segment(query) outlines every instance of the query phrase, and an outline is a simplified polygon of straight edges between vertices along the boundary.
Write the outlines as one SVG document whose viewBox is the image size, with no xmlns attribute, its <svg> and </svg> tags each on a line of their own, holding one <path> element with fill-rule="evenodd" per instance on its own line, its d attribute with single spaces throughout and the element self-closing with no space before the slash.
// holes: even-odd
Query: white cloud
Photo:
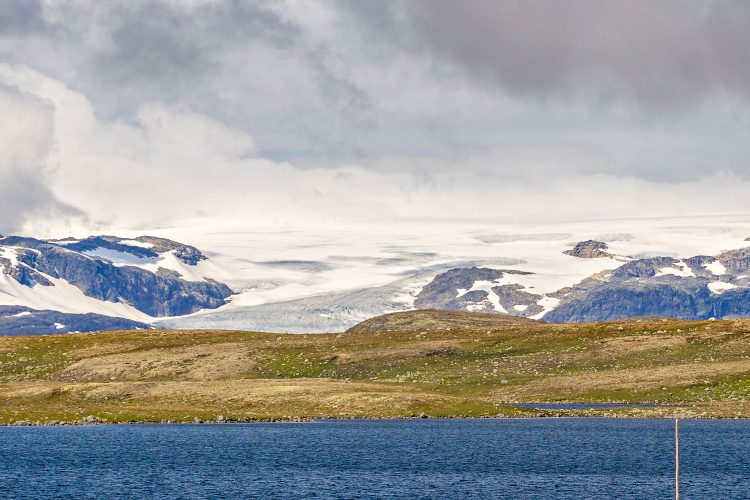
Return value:
<svg viewBox="0 0 750 500">
<path fill-rule="evenodd" d="M 332 230 L 331 221 L 351 223 L 387 222 L 412 226 L 417 233 L 424 221 L 453 220 L 466 224 L 543 222 L 630 217 L 743 213 L 750 190 L 750 183 L 732 174 L 713 174 L 697 179 L 664 183 L 623 176 L 542 174 L 530 167 L 531 174 L 508 177 L 494 171 L 446 169 L 428 175 L 394 167 L 378 171 L 354 165 L 309 169 L 269 160 L 257 154 L 252 136 L 185 107 L 152 102 L 140 106 L 136 123 L 100 121 L 88 99 L 60 82 L 22 66 L 0 65 L 0 82 L 15 88 L 15 97 L 1 103 L 23 119 L 17 124 L 3 123 L 7 147 L 2 155 L 3 173 L 13 171 L 14 161 L 35 175 L 48 202 L 37 205 L 27 188 L 20 197 L 27 203 L 4 210 L 21 218 L 38 215 L 33 229 L 68 231 L 71 212 L 60 211 L 52 223 L 50 207 L 62 207 L 58 199 L 81 208 L 92 219 L 80 230 L 156 226 L 198 216 L 239 222 L 265 219 L 298 225 L 303 221 L 310 221 L 309 229 Z M 497 162 L 516 161 L 500 157 Z"/>
<path fill-rule="evenodd" d="M 730 0 L 685 9 L 655 2 L 596 2 L 584 0 L 548 7 L 556 14 L 523 3 L 470 0 L 458 9 L 453 1 L 371 2 L 198 0 L 189 2 L 150 0 L 119 2 L 11 0 L 0 21 L 13 28 L 0 32 L 0 61 L 22 63 L 57 80 L 87 99 L 94 114 L 103 124 L 119 120 L 140 126 L 143 105 L 151 103 L 203 115 L 252 136 L 261 157 L 302 167 L 336 168 L 345 163 L 380 172 L 409 171 L 419 178 L 459 171 L 503 177 L 613 175 L 672 182 L 695 179 L 725 170 L 750 179 L 748 130 L 750 118 L 746 87 L 750 73 L 742 49 L 747 33 L 741 29 L 750 10 Z"/>
<path fill-rule="evenodd" d="M 50 167 L 48 160 L 54 146 L 54 130 L 49 106 L 41 100 L 25 96 L 0 84 L 0 232 L 5 233 L 20 230 L 26 222 L 33 218 L 63 216 L 68 217 L 81 215 L 76 209 L 59 201 L 50 190 L 51 176 L 55 174 Z"/>
</svg>

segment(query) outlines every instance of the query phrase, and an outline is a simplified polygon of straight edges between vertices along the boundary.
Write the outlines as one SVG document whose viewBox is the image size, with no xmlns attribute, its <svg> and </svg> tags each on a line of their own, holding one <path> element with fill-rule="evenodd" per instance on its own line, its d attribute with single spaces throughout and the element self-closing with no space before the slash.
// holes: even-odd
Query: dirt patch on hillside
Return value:
<svg viewBox="0 0 750 500">
<path fill-rule="evenodd" d="M 142 343 L 134 342 L 111 342 L 107 343 L 99 343 L 89 346 L 75 349 L 65 353 L 66 357 L 73 360 L 79 360 L 87 358 L 91 358 L 121 353 L 125 353 L 138 350 L 143 348 Z"/>
<path fill-rule="evenodd" d="M 337 353 L 336 356 L 337 361 L 341 363 L 357 363 L 367 361 L 372 361 L 381 359 L 396 358 L 400 359 L 431 356 L 439 354 L 447 354 L 461 351 L 462 342 L 458 341 L 430 341 L 432 342 L 417 343 L 411 346 L 398 346 Z"/>
<path fill-rule="evenodd" d="M 137 350 L 81 359 L 62 370 L 56 378 L 73 381 L 147 380 L 153 380 L 178 378 L 189 380 L 212 380 L 243 377 L 254 372 L 257 364 L 251 357 L 246 345 L 235 343 L 226 344 L 199 344 L 190 346 L 152 349 L 148 350 Z"/>
<path fill-rule="evenodd" d="M 599 341 L 600 348 L 603 352 L 617 356 L 630 353 L 636 353 L 651 350 L 659 350 L 667 348 L 672 348 L 687 344 L 688 338 L 672 335 L 644 334 L 642 335 L 632 335 L 605 339 Z"/>
<path fill-rule="evenodd" d="M 0 399 L 15 408 L 20 403 L 42 409 L 59 408 L 86 412 L 93 408 L 100 412 L 115 415 L 125 409 L 149 416 L 158 414 L 181 418 L 211 412 L 218 414 L 253 417 L 300 415 L 311 417 L 352 416 L 390 416 L 418 414 L 425 410 L 442 411 L 465 404 L 466 400 L 459 396 L 439 394 L 412 386 L 374 383 L 358 383 L 326 379 L 247 379 L 245 380 L 134 382 L 48 382 L 38 381 L 9 384 L 0 387 Z"/>
<path fill-rule="evenodd" d="M 687 364 L 607 371 L 577 375 L 550 377 L 529 382 L 525 386 L 512 389 L 513 396 L 523 398 L 553 396 L 574 396 L 580 393 L 594 391 L 608 391 L 624 389 L 643 390 L 664 387 L 686 386 L 703 383 L 705 380 L 727 375 L 750 373 L 750 360 L 740 360 L 739 361 L 693 364 Z"/>
</svg>

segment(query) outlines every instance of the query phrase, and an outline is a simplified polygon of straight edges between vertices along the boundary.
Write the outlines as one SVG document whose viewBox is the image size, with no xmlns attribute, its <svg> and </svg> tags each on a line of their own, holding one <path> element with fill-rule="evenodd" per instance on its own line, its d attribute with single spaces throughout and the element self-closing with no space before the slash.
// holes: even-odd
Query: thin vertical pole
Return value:
<svg viewBox="0 0 750 500">
<path fill-rule="evenodd" d="M 679 428 L 678 419 L 675 419 L 675 486 L 676 500 L 679 500 L 680 496 L 679 489 Z"/>
</svg>

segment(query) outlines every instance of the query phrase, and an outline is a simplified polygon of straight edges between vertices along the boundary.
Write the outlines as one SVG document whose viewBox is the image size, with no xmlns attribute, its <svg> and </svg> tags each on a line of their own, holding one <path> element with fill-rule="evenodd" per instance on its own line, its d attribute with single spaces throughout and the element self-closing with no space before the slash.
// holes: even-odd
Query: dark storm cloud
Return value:
<svg viewBox="0 0 750 500">
<path fill-rule="evenodd" d="M 245 109 L 244 102 L 225 103 L 221 96 L 239 97 L 245 72 L 256 64 L 252 57 L 254 47 L 262 46 L 282 53 L 290 51 L 299 43 L 301 34 L 297 26 L 283 18 L 262 2 L 233 1 L 211 2 L 190 6 L 186 3 L 148 0 L 97 5 L 95 16 L 87 11 L 72 9 L 64 12 L 61 18 L 73 18 L 95 23 L 103 34 L 93 43 L 91 37 L 77 38 L 80 34 L 72 32 L 66 42 L 69 46 L 67 51 L 81 50 L 84 55 L 77 69 L 84 77 L 77 84 L 94 102 L 101 116 L 111 118 L 130 117 L 139 104 L 154 100 L 178 104 L 186 104 L 193 109 L 227 120 Z M 234 125 L 244 126 L 241 116 Z M 263 71 L 272 71 L 272 68 L 257 68 Z"/>
<path fill-rule="evenodd" d="M 45 25 L 42 19 L 42 6 L 40 0 L 4 0 L 0 6 L 0 33 L 6 35 L 24 34 L 44 29 Z"/>
<path fill-rule="evenodd" d="M 176 4 L 151 1 L 143 2 L 122 3 L 106 12 L 110 34 L 109 44 L 96 49 L 95 66 L 99 73 L 115 81 L 150 81 L 156 85 L 164 84 L 179 85 L 181 79 L 193 80 L 220 69 L 219 63 L 223 51 L 233 46 L 261 41 L 282 48 L 294 43 L 300 35 L 297 27 L 280 18 L 278 14 L 259 3 L 236 1 L 203 4 L 190 8 Z"/>
<path fill-rule="evenodd" d="M 730 92 L 748 99 L 750 94 L 750 3 L 738 0 L 720 0 L 709 2 L 665 0 L 573 0 L 564 2 L 552 0 L 407 0 L 399 2 L 364 1 L 341 3 L 351 10 L 357 19 L 371 29 L 371 34 L 405 49 L 430 55 L 438 62 L 448 61 L 474 78 L 497 85 L 515 95 L 545 99 L 579 97 L 597 100 L 626 99 L 649 105 L 671 105 L 696 102 L 716 92 Z"/>
<path fill-rule="evenodd" d="M 323 100 L 336 111 L 351 116 L 369 107 L 367 95 L 329 65 L 330 51 L 328 47 L 311 44 L 301 27 L 272 8 L 273 4 L 265 2 L 231 0 L 219 2 L 211 2 L 188 7 L 184 4 L 155 1 L 124 3 L 105 11 L 109 35 L 108 43 L 94 49 L 93 65 L 90 72 L 93 81 L 124 86 L 126 94 L 134 94 L 132 100 L 158 99 L 165 101 L 186 101 L 193 107 L 209 114 L 218 94 L 242 95 L 243 80 L 253 71 L 259 76 L 278 70 L 272 64 L 282 65 L 287 59 L 298 58 L 316 81 Z M 255 45 L 276 50 L 276 60 L 268 66 L 254 59 L 252 49 Z M 243 108 L 244 103 L 234 101 L 226 115 Z"/>
<path fill-rule="evenodd" d="M 555 0 L 323 0 L 319 1 L 159 0 L 47 2 L 8 0 L 0 11 L 0 61 L 27 66 L 59 81 L 89 101 L 98 120 L 142 127 L 141 105 L 157 101 L 209 117 L 252 136 L 256 155 L 304 168 L 357 164 L 370 171 L 403 172 L 415 175 L 405 192 L 431 184 L 433 175 L 449 172 L 498 175 L 506 179 L 541 179 L 606 174 L 670 182 L 694 179 L 715 172 L 731 172 L 749 178 L 747 133 L 750 129 L 750 3 L 738 1 Z M 700 106 L 722 93 L 727 99 Z"/>
</svg>

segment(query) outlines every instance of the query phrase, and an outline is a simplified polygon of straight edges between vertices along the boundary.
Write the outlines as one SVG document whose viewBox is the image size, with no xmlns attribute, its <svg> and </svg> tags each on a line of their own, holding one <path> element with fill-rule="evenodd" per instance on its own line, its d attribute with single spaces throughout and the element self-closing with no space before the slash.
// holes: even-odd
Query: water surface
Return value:
<svg viewBox="0 0 750 500">
<path fill-rule="evenodd" d="M 554 419 L 327 421 L 294 424 L 288 423 L 213 425 L 160 425 L 0 428 L 0 498 L 449 498 L 575 499 L 590 498 L 673 498 L 673 420 L 584 419 L 562 418 Z M 681 421 L 681 487 L 683 498 L 750 499 L 750 421 Z"/>
</svg>

